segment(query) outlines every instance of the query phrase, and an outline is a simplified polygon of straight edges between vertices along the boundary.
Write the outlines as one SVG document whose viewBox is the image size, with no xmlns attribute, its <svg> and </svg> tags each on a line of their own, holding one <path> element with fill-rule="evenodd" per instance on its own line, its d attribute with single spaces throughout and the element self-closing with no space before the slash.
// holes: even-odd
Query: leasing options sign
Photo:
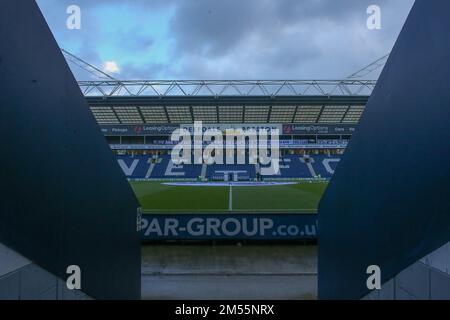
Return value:
<svg viewBox="0 0 450 320">
<path fill-rule="evenodd" d="M 166 124 L 162 125 L 158 124 L 154 125 L 146 124 L 144 125 L 102 125 L 101 129 L 104 135 L 111 136 L 132 136 L 155 135 L 169 135 L 180 126 L 178 125 Z"/>
<path fill-rule="evenodd" d="M 282 133 L 286 135 L 293 134 L 306 134 L 304 135 L 313 134 L 327 134 L 334 135 L 349 134 L 353 134 L 356 129 L 356 125 L 347 125 L 343 124 L 339 125 L 333 125 L 311 124 L 284 124 Z"/>
<path fill-rule="evenodd" d="M 142 240 L 208 240 L 213 239 L 220 240 L 305 240 L 317 238 L 317 214 L 311 214 L 199 214 L 150 214 L 141 216 L 140 223 L 140 234 Z"/>
</svg>

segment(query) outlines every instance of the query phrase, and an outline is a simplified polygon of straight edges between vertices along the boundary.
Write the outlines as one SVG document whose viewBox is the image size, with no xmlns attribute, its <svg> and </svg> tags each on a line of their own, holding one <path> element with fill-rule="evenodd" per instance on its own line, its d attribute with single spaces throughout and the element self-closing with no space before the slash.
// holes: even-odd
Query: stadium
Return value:
<svg viewBox="0 0 450 320">
<path fill-rule="evenodd" d="M 58 41 L 46 19 L 57 25 L 58 18 L 43 15 L 35 1 L 9 2 L 0 14 L 0 134 L 5 137 L 0 165 L 2 169 L 2 197 L 0 215 L 0 299 L 39 299 L 72 300 L 105 299 L 191 300 L 406 299 L 450 299 L 448 186 L 450 150 L 443 138 L 450 134 L 448 126 L 448 45 L 439 32 L 450 28 L 444 13 L 450 5 L 416 0 L 395 44 L 366 48 L 360 44 L 367 25 L 356 27 L 357 48 L 349 58 L 390 52 L 350 75 L 328 80 L 325 73 L 327 60 L 311 60 L 292 72 L 268 51 L 256 49 L 255 58 L 266 57 L 271 74 L 285 74 L 319 66 L 324 76 L 317 79 L 271 78 L 256 80 L 214 80 L 199 77 L 195 80 L 156 80 L 156 76 L 132 78 L 146 64 L 133 52 L 98 44 L 100 56 L 88 51 L 95 36 Z M 117 25 L 106 18 L 99 22 L 109 42 L 116 34 L 125 47 L 139 49 L 146 38 L 135 27 L 119 33 Z M 179 75 L 180 62 L 169 61 L 165 55 L 173 40 L 163 36 L 150 71 Z M 105 17 L 121 15 L 120 8 L 145 8 L 144 2 L 128 4 L 123 7 L 109 4 Z M 202 65 L 212 64 L 188 55 L 193 70 L 203 75 Z M 105 8 L 84 2 L 91 18 Z M 107 56 L 112 52 L 123 58 L 124 70 Z M 401 24 L 386 32 L 393 43 Z M 213 10 L 197 9 L 209 23 Z M 178 21 L 165 13 L 155 14 L 175 25 Z M 244 55 L 246 46 L 239 42 L 235 53 Z M 359 15 L 361 4 L 352 3 L 349 8 Z M 281 36 L 291 35 L 292 28 L 278 30 Z M 335 52 L 326 50 L 335 66 Z M 47 10 L 60 7 L 48 1 Z M 244 40 L 261 44 L 259 37 Z M 328 38 L 323 47 L 333 48 Z M 89 76 L 81 81 L 80 71 Z M 289 53 L 290 45 L 279 52 Z M 86 60 L 77 55 L 84 50 Z M 242 66 L 232 72 L 240 75 Z M 123 18 L 131 24 L 130 15 Z"/>
<path fill-rule="evenodd" d="M 332 81 L 321 80 L 237 81 L 105 81 L 79 82 L 80 87 L 85 94 L 91 110 L 116 157 L 117 161 L 133 188 L 140 202 L 144 218 L 156 214 L 213 214 L 217 213 L 267 215 L 290 215 L 298 226 L 304 218 L 307 224 L 312 220 L 304 215 L 315 215 L 319 201 L 363 113 L 369 94 L 375 85 L 376 81 L 355 79 L 360 75 L 374 70 L 382 65 L 383 57 L 353 75 L 352 79 Z M 170 136 L 178 128 L 193 132 L 195 122 L 202 122 L 202 130 L 214 129 L 224 133 L 230 129 L 254 130 L 279 131 L 279 173 L 267 175 L 262 174 L 263 164 L 249 164 L 249 136 L 242 141 L 235 139 L 231 157 L 236 158 L 240 152 L 247 160 L 246 164 L 207 163 L 174 165 L 171 152 L 178 141 L 173 141 Z M 301 240 L 300 232 L 287 238 Z M 87 70 L 87 64 L 78 58 L 77 62 Z M 224 236 L 216 232 L 217 237 Z M 240 239 L 232 233 L 234 239 Z"/>
<path fill-rule="evenodd" d="M 87 98 L 89 105 L 116 157 L 119 164 L 141 198 L 144 210 L 172 210 L 177 208 L 151 207 L 145 204 L 146 189 L 150 189 L 147 197 L 151 203 L 151 191 L 168 193 L 170 198 L 176 188 L 167 186 L 164 190 L 156 190 L 161 184 L 154 181 L 255 181 L 261 170 L 258 165 L 174 165 L 169 157 L 174 144 L 169 137 L 178 127 L 192 129 L 194 121 L 203 121 L 205 127 L 210 127 L 224 131 L 232 127 L 278 129 L 280 133 L 280 173 L 275 176 L 261 176 L 262 180 L 285 181 L 289 180 L 313 182 L 323 184 L 331 177 L 364 109 L 369 95 L 338 94 L 343 86 L 354 90 L 374 87 L 375 81 L 216 81 L 187 81 L 147 82 L 143 81 L 134 83 L 79 83 L 82 90 L 88 94 Z M 304 194 L 305 204 L 295 209 L 287 198 L 280 201 L 286 203 L 279 208 L 268 206 L 272 210 L 315 210 L 322 188 L 298 182 L 293 188 Z M 234 210 L 257 210 L 254 204 L 237 203 Z M 229 200 L 225 199 L 215 207 L 204 207 L 205 210 L 226 210 Z M 158 95 L 150 96 L 142 90 L 146 88 L 159 88 Z M 131 94 L 127 96 L 119 95 L 118 88 L 125 92 L 139 91 L 139 95 Z M 234 195 L 239 198 L 244 187 L 235 186 Z M 330 96 L 328 92 L 319 95 L 320 90 L 334 89 L 336 96 Z M 228 189 L 210 196 L 226 198 Z M 211 188 L 206 191 L 194 191 L 188 197 L 195 197 L 195 192 L 202 192 L 201 197 L 206 196 Z M 96 90 L 106 93 L 101 96 L 92 96 Z M 203 209 L 192 207 L 187 204 L 186 210 Z M 264 190 L 256 187 L 251 191 L 260 192 Z M 184 95 L 177 95 L 177 91 L 188 92 Z M 312 93 L 301 94 L 295 92 L 308 91 Z M 274 186 L 269 189 L 276 192 L 278 187 Z M 296 191 L 284 194 L 295 196 Z M 194 198 L 192 204 L 201 202 Z M 203 96 L 202 91 L 211 93 Z M 258 91 L 267 93 L 258 95 Z M 112 97 L 110 91 L 116 92 Z M 281 187 L 280 195 L 284 193 Z"/>
</svg>

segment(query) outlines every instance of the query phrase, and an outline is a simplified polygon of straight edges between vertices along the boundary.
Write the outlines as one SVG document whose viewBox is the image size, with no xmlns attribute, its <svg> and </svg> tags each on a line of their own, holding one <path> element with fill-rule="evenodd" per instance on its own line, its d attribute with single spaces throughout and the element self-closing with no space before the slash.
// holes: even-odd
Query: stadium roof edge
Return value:
<svg viewBox="0 0 450 320">
<path fill-rule="evenodd" d="M 286 106 L 309 105 L 325 105 L 348 106 L 365 105 L 369 99 L 369 95 L 351 96 L 320 96 L 317 95 L 313 96 L 223 96 L 219 97 L 211 96 L 164 96 L 160 97 L 156 96 L 87 96 L 86 98 L 90 106 L 122 106 L 120 107 L 134 106 L 208 106 L 212 105 L 217 106 L 232 106 L 236 105 L 255 106 Z"/>
<path fill-rule="evenodd" d="M 179 97 L 285 97 L 303 97 L 316 96 L 327 97 L 340 96 L 351 97 L 370 96 L 376 84 L 376 80 L 346 79 L 340 80 L 110 80 L 88 81 L 77 81 L 80 87 L 85 96 L 90 97 L 139 97 L 143 96 L 148 97 L 166 97 L 170 96 Z"/>
</svg>

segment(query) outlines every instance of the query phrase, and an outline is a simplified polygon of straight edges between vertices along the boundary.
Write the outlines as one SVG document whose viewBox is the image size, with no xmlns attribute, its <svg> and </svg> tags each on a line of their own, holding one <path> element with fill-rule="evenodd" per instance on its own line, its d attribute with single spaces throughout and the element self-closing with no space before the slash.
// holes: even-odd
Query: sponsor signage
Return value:
<svg viewBox="0 0 450 320">
<path fill-rule="evenodd" d="M 181 128 L 185 129 L 193 133 L 194 131 L 194 124 L 183 124 L 179 125 L 173 124 L 166 124 L 164 125 L 102 125 L 101 129 L 104 135 L 113 136 L 131 136 L 154 135 L 170 135 L 175 130 Z M 209 129 L 216 129 L 225 132 L 226 129 L 243 129 L 244 131 L 252 129 L 256 130 L 263 129 L 270 131 L 278 128 L 280 135 L 282 131 L 282 124 L 202 124 L 202 130 L 205 131 Z"/>
<path fill-rule="evenodd" d="M 270 131 L 278 129 L 280 135 L 282 131 L 282 124 L 202 124 L 202 129 L 204 133 L 207 130 L 218 130 L 224 132 L 228 129 L 242 129 L 244 132 L 248 130 L 252 130 L 252 129 L 256 131 L 261 130 L 265 130 Z M 181 128 L 185 129 L 192 133 L 194 132 L 194 124 L 181 124 Z"/>
<path fill-rule="evenodd" d="M 309 125 L 297 124 L 284 124 L 282 131 L 284 135 L 295 134 L 328 134 L 332 135 L 337 134 L 335 135 L 346 134 L 353 134 L 356 129 L 356 125 L 329 125 L 313 124 Z"/>
<path fill-rule="evenodd" d="M 176 129 L 180 127 L 178 125 L 165 124 L 167 125 L 101 125 L 102 134 L 110 136 L 131 136 L 154 135 L 170 135 Z"/>
<path fill-rule="evenodd" d="M 347 142 L 328 144 L 330 143 L 322 143 L 324 144 L 316 143 L 304 143 L 292 141 L 285 141 L 279 140 L 279 149 L 290 149 L 294 148 L 305 149 L 342 149 L 347 147 Z M 116 150 L 172 150 L 176 143 L 168 143 L 164 144 L 110 144 L 111 149 Z M 236 143 L 235 145 L 237 149 L 249 147 L 247 142 L 245 145 L 238 144 Z M 269 148 L 271 146 L 270 141 L 267 144 Z M 207 143 L 203 143 L 203 145 L 207 146 Z"/>
<path fill-rule="evenodd" d="M 205 131 L 209 129 L 216 129 L 224 132 L 227 129 L 243 129 L 244 131 L 252 129 L 256 130 L 263 129 L 271 131 L 278 128 L 280 134 L 288 135 L 293 134 L 328 134 L 332 135 L 349 134 L 353 134 L 356 128 L 356 125 L 329 125 L 313 124 L 309 125 L 297 124 L 202 124 L 202 130 Z M 166 124 L 164 125 L 102 125 L 101 129 L 104 135 L 111 136 L 132 136 L 155 135 L 170 135 L 175 129 L 183 128 L 193 133 L 194 125 L 192 124 L 184 124 L 180 125 L 172 124 Z"/>
<path fill-rule="evenodd" d="M 155 240 L 310 240 L 317 239 L 317 214 L 256 214 L 144 214 L 140 217 L 139 230 L 142 240 L 154 241 Z"/>
</svg>

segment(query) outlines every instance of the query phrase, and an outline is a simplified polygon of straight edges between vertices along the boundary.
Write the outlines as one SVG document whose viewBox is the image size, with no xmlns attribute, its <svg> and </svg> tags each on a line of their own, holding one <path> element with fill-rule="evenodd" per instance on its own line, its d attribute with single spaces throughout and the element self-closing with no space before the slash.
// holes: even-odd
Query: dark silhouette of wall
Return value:
<svg viewBox="0 0 450 320">
<path fill-rule="evenodd" d="M 383 283 L 410 265 L 450 240 L 450 68 L 450 43 L 448 39 L 450 32 L 450 2 L 417 0 L 410 14 L 372 95 L 369 100 L 363 116 L 321 202 L 319 210 L 319 298 L 357 299 L 368 293 L 366 268 L 370 265 L 380 265 Z"/>
<path fill-rule="evenodd" d="M 82 273 L 82 290 L 93 298 L 138 298 L 140 294 L 140 249 L 136 226 L 137 201 L 123 174 L 114 159 L 95 120 L 44 19 L 34 1 L 21 0 L 2 2 L 0 13 L 0 136 L 2 140 L 0 158 L 0 241 L 9 246 L 52 273 L 65 280 L 67 265 L 80 265 Z"/>
</svg>

